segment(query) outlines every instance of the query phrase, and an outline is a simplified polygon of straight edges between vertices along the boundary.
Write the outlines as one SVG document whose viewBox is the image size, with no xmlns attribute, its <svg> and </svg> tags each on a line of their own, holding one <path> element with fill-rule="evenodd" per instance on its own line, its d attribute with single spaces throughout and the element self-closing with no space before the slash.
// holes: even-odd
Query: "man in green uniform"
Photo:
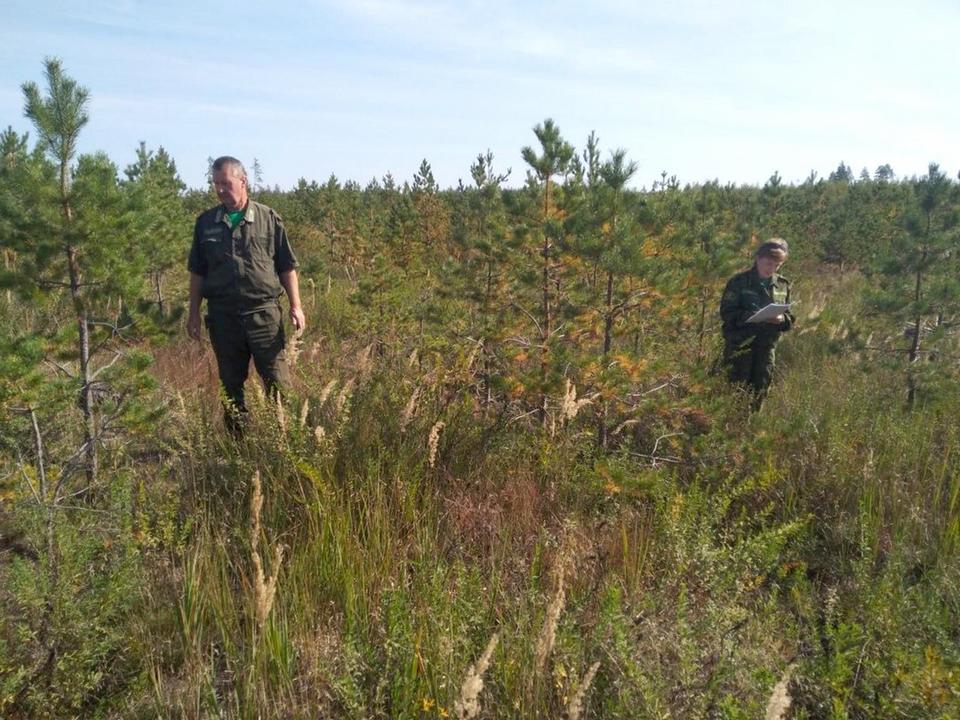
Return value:
<svg viewBox="0 0 960 720">
<path fill-rule="evenodd" d="M 787 259 L 788 247 L 785 240 L 774 238 L 760 245 L 755 254 L 755 262 L 751 268 L 732 277 L 725 287 L 720 306 L 725 343 L 723 361 L 731 381 L 747 386 L 754 393 L 754 409 L 759 408 L 770 384 L 775 363 L 775 347 L 781 333 L 792 329 L 795 318 L 789 310 L 766 321 L 751 323 L 747 320 L 759 310 L 771 303 L 790 303 L 790 282 L 777 272 Z"/>
<path fill-rule="evenodd" d="M 298 333 L 306 327 L 300 300 L 296 260 L 280 217 L 271 208 L 248 199 L 246 170 L 237 158 L 226 156 L 214 160 L 212 181 L 221 204 L 202 213 L 197 219 L 188 264 L 190 274 L 188 332 L 191 338 L 199 341 L 201 330 L 200 306 L 202 297 L 207 300 L 206 322 L 218 366 L 219 376 L 227 401 L 225 416 L 228 428 L 235 433 L 242 431 L 242 418 L 246 411 L 243 387 L 247 377 L 251 358 L 270 395 L 275 396 L 286 381 L 288 372 L 283 355 L 284 341 L 283 318 L 279 298 L 284 290 L 290 302 L 290 319 Z"/>
</svg>

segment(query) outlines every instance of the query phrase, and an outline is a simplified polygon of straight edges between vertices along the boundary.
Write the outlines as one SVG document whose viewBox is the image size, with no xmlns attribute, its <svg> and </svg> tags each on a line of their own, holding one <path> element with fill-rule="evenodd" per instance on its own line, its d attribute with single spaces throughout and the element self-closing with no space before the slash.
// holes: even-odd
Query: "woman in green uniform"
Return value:
<svg viewBox="0 0 960 720">
<path fill-rule="evenodd" d="M 789 310 L 761 322 L 747 322 L 757 311 L 771 303 L 789 304 L 790 300 L 790 282 L 778 272 L 788 256 L 788 246 L 785 240 L 773 237 L 757 249 L 753 266 L 748 270 L 738 273 L 727 282 L 720 305 L 725 343 L 723 361 L 731 381 L 744 385 L 754 393 L 754 408 L 759 408 L 770 384 L 775 363 L 775 346 L 781 334 L 793 327 L 794 317 Z"/>
</svg>

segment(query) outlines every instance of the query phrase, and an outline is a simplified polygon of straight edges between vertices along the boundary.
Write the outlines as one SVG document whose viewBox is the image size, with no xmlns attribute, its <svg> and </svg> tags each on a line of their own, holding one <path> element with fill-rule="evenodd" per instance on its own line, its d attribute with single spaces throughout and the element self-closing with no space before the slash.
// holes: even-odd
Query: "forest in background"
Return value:
<svg viewBox="0 0 960 720">
<path fill-rule="evenodd" d="M 591 135 L 576 149 L 550 119 L 535 125 L 521 168 L 505 169 L 482 150 L 457 188 L 439 188 L 425 159 L 410 180 L 300 182 L 288 191 L 261 186 L 259 163 L 250 163 L 252 196 L 282 214 L 299 261 L 308 332 L 287 342 L 295 381 L 280 404 L 255 399 L 252 431 L 239 443 L 222 430 L 213 354 L 183 334 L 187 253 L 195 214 L 216 202 L 209 190 L 185 188 L 172 156 L 144 144 L 123 170 L 103 154 L 78 155 L 88 92 L 49 60 L 43 83 L 22 88 L 33 133 L 0 132 L 0 715 L 7 717 L 185 717 L 949 718 L 960 714 L 960 405 L 957 342 L 960 184 L 934 163 L 921 177 L 898 177 L 888 165 L 857 174 L 845 165 L 795 186 L 773 174 L 763 187 L 682 183 L 665 173 L 650 189 L 636 190 L 637 168 L 626 152 Z M 782 342 L 775 388 L 760 413 L 719 374 L 719 292 L 761 241 L 787 238 L 798 323 Z"/>
</svg>

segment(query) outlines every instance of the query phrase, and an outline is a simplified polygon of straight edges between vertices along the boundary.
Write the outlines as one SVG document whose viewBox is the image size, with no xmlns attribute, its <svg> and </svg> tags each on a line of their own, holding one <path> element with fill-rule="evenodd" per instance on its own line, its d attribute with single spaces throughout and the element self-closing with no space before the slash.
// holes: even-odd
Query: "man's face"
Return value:
<svg viewBox="0 0 960 720">
<path fill-rule="evenodd" d="M 243 209 L 247 203 L 247 191 L 245 178 L 237 173 L 238 167 L 227 165 L 213 173 L 213 183 L 216 194 L 227 210 L 232 211 Z"/>
<path fill-rule="evenodd" d="M 758 275 L 764 279 L 770 278 L 778 271 L 785 261 L 785 257 L 776 255 L 762 255 L 756 259 L 756 263 Z"/>
</svg>

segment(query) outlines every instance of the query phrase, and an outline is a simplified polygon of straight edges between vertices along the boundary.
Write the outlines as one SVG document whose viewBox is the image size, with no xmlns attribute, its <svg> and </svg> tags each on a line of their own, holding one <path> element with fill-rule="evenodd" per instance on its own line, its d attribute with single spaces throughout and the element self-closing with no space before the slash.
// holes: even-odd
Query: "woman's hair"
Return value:
<svg viewBox="0 0 960 720">
<path fill-rule="evenodd" d="M 761 244 L 757 249 L 755 253 L 756 258 L 767 256 L 773 256 L 782 255 L 785 257 L 789 254 L 789 249 L 787 241 L 781 238 L 772 238 Z"/>
</svg>

